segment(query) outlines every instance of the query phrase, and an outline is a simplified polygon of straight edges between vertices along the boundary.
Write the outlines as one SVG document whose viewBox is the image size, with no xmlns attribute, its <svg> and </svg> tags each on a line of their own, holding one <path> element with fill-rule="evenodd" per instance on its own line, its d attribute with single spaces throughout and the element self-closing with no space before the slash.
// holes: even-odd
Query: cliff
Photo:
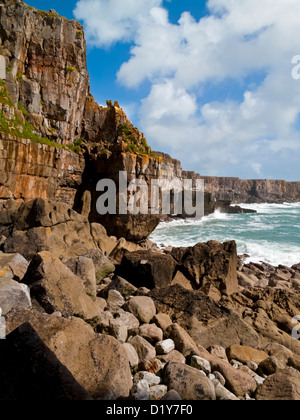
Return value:
<svg viewBox="0 0 300 420">
<path fill-rule="evenodd" d="M 205 183 L 205 190 L 212 194 L 213 199 L 217 200 L 217 201 L 230 202 L 234 204 L 245 203 L 267 203 L 300 202 L 300 182 L 287 182 L 283 180 L 243 180 L 238 178 L 220 177 L 209 177 L 200 175 L 193 172 L 188 172 L 184 171 L 182 175 L 186 178 L 199 179 L 204 179 Z"/>
</svg>

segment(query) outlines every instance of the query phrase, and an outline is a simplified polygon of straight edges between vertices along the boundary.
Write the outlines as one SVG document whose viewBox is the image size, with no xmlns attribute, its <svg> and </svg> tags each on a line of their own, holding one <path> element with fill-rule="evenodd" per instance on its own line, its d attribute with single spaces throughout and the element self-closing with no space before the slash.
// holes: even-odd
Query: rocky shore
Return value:
<svg viewBox="0 0 300 420">
<path fill-rule="evenodd" d="M 281 181 L 245 181 L 234 178 L 205 177 L 182 170 L 180 162 L 162 153 L 152 151 L 143 135 L 129 120 L 117 102 L 107 101 L 106 108 L 97 104 L 90 92 L 86 58 L 86 45 L 83 27 L 76 21 L 69 21 L 52 10 L 45 12 L 26 5 L 22 0 L 0 0 L 0 9 L 0 339 L 0 400 L 29 401 L 46 400 L 300 400 L 299 288 L 300 284 L 300 264 L 292 267 L 272 267 L 266 264 L 245 264 L 245 256 L 239 258 L 235 242 L 220 243 L 212 241 L 185 248 L 169 248 L 162 250 L 147 239 L 163 218 L 167 220 L 170 214 L 117 215 L 100 216 L 96 209 L 98 181 L 104 179 L 114 180 L 119 198 L 119 172 L 127 172 L 127 182 L 144 179 L 149 187 L 152 180 L 205 179 L 205 215 L 216 211 L 240 213 L 247 211 L 230 203 L 300 201 L 300 184 Z"/>
<path fill-rule="evenodd" d="M 139 245 L 108 236 L 102 225 L 90 224 L 87 218 L 73 211 L 66 205 L 37 198 L 19 207 L 12 203 L 0 212 L 1 228 L 0 279 L 0 304 L 5 322 L 6 340 L 0 340 L 0 399 L 85 400 L 97 399 L 106 400 L 300 400 L 300 342 L 291 335 L 296 326 L 293 319 L 300 311 L 299 289 L 300 265 L 290 268 L 281 266 L 276 268 L 265 264 L 244 264 L 243 258 L 237 256 L 235 242 L 221 244 L 213 241 L 190 248 L 175 248 L 162 251 L 149 241 Z"/>
</svg>

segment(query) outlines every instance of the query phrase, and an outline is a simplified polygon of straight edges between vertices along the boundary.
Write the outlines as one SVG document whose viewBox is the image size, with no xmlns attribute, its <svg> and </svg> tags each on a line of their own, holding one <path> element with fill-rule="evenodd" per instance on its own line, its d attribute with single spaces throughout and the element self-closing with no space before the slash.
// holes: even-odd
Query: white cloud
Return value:
<svg viewBox="0 0 300 420">
<path fill-rule="evenodd" d="M 87 39 L 92 45 L 100 47 L 108 47 L 119 41 L 127 42 L 134 41 L 136 32 L 142 21 L 148 18 L 152 8 L 162 4 L 162 0 L 79 0 L 76 5 L 74 12 L 74 16 L 78 19 L 83 20 L 85 25 Z"/>
<path fill-rule="evenodd" d="M 218 175 L 227 174 L 234 170 L 254 176 L 265 175 L 264 168 L 270 166 L 267 159 L 280 162 L 282 152 L 293 154 L 300 149 L 299 131 L 295 125 L 300 112 L 300 82 L 292 79 L 292 57 L 299 54 L 300 24 L 300 0 L 209 0 L 207 4 L 211 13 L 197 22 L 189 12 L 184 12 L 177 24 L 172 24 L 160 0 L 133 0 L 129 2 L 121 0 L 81 0 L 77 3 L 76 16 L 85 20 L 89 39 L 96 45 L 107 45 L 119 41 L 132 41 L 131 58 L 121 66 L 118 75 L 119 82 L 129 88 L 136 88 L 147 80 L 152 84 L 150 94 L 142 100 L 140 111 L 140 124 L 148 139 L 156 148 L 165 149 L 182 159 L 184 167 Z M 231 96 L 213 101 L 204 100 L 202 96 L 209 83 L 215 85 L 224 96 L 223 84 L 229 80 L 234 85 L 244 86 L 244 93 L 240 99 Z M 252 77 L 255 83 L 247 84 L 247 77 Z M 100 19 L 94 11 L 99 10 Z"/>
</svg>

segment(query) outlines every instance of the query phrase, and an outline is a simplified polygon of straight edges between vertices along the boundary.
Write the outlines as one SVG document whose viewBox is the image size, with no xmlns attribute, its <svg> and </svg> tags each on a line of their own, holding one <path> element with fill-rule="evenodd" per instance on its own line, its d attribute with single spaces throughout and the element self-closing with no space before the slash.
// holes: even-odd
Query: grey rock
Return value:
<svg viewBox="0 0 300 420">
<path fill-rule="evenodd" d="M 168 390 L 167 386 L 163 385 L 155 385 L 157 386 L 150 387 L 149 395 L 151 401 L 155 401 L 160 400 L 166 395 Z"/>
<path fill-rule="evenodd" d="M 0 280 L 2 278 L 13 279 L 17 281 L 22 281 L 27 271 L 29 264 L 27 260 L 18 253 L 14 254 L 4 254 L 0 253 Z"/>
<path fill-rule="evenodd" d="M 131 392 L 133 396 L 134 396 L 136 400 L 144 401 L 148 401 L 150 397 L 150 388 L 148 382 L 145 380 L 140 380 L 139 382 L 135 383 L 133 387 Z"/>
<path fill-rule="evenodd" d="M 178 393 L 178 392 L 174 390 L 169 390 L 166 395 L 162 398 L 162 401 L 181 401 L 182 399 Z"/>
<path fill-rule="evenodd" d="M 210 362 L 198 356 L 192 356 L 191 361 L 191 366 L 199 370 L 201 370 L 208 375 L 209 374 L 211 373 L 211 367 Z"/>
<path fill-rule="evenodd" d="M 159 385 L 161 382 L 161 378 L 152 373 L 145 371 L 140 371 L 134 376 L 133 380 L 134 384 L 140 382 L 138 381 L 145 380 L 149 385 L 149 387 L 156 386 L 154 385 Z"/>
<path fill-rule="evenodd" d="M 31 303 L 30 290 L 28 286 L 24 284 L 19 283 L 13 280 L 0 280 L 0 307 L 2 310 L 2 315 L 6 315 L 12 309 L 16 307 L 29 308 L 33 304 Z"/>
<path fill-rule="evenodd" d="M 175 344 L 173 340 L 172 339 L 168 339 L 168 340 L 161 341 L 156 344 L 156 351 L 158 355 L 165 355 L 175 350 Z"/>
</svg>

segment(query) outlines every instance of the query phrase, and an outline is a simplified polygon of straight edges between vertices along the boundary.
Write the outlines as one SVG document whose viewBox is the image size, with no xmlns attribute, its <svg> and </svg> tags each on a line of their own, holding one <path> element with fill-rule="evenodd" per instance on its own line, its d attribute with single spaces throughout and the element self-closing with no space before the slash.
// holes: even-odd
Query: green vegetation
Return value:
<svg viewBox="0 0 300 420">
<path fill-rule="evenodd" d="M 79 138 L 79 139 L 74 141 L 74 146 L 81 146 L 84 141 L 84 138 Z"/>
<path fill-rule="evenodd" d="M 101 152 L 101 154 L 108 154 L 109 152 L 105 147 Z"/>
<path fill-rule="evenodd" d="M 27 118 L 29 114 L 29 113 L 22 105 L 20 101 L 18 104 L 18 108 L 21 112 L 22 111 L 24 118 Z"/>
<path fill-rule="evenodd" d="M 0 112 L 0 131 L 25 139 L 31 140 L 32 142 L 37 143 L 43 144 L 49 146 L 66 150 L 68 149 L 78 153 L 82 150 L 79 143 L 72 145 L 64 145 L 58 144 L 48 138 L 40 137 L 36 132 L 34 128 L 27 120 L 29 114 L 27 110 L 26 110 L 19 101 L 18 108 L 23 114 L 24 119 L 20 119 L 16 112 L 13 119 L 8 119 L 4 113 L 3 108 Z M 5 83 L 5 82 L 0 80 L 0 102 L 3 105 L 7 105 L 15 110 L 14 104 L 9 97 Z M 83 139 L 79 139 L 81 143 Z"/>
<path fill-rule="evenodd" d="M 71 72 L 77 72 L 77 68 L 76 70 L 75 68 L 71 66 L 67 66 L 66 69 L 66 71 Z"/>
<path fill-rule="evenodd" d="M 76 30 L 76 37 L 79 39 L 83 38 L 84 33 L 83 32 L 82 30 L 78 30 L 77 32 Z"/>
<path fill-rule="evenodd" d="M 6 73 L 11 73 L 12 69 L 12 64 L 10 61 L 6 70 L 8 72 Z"/>
<path fill-rule="evenodd" d="M 127 124 L 122 124 L 120 127 L 121 132 L 127 136 L 130 136 L 133 132 L 133 130 L 129 128 Z"/>
<path fill-rule="evenodd" d="M 20 72 L 18 72 L 16 76 L 16 80 L 19 81 L 21 81 L 23 78 L 23 74 Z"/>
</svg>

